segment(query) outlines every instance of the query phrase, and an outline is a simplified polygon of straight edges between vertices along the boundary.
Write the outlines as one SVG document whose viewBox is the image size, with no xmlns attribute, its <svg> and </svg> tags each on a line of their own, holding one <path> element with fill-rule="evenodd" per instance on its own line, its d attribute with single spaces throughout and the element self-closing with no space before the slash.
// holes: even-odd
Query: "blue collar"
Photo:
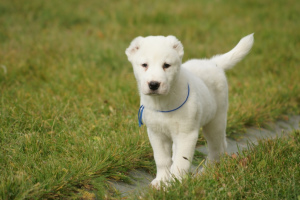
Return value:
<svg viewBox="0 0 300 200">
<path fill-rule="evenodd" d="M 157 112 L 167 113 L 175 111 L 181 108 L 187 101 L 189 97 L 190 93 L 190 88 L 188 83 L 188 93 L 186 98 L 184 102 L 178 107 L 174 109 L 166 111 L 163 111 L 157 110 Z M 143 124 L 142 120 L 143 112 L 145 107 L 142 105 L 141 105 L 138 112 L 138 118 L 139 126 L 140 128 Z"/>
</svg>

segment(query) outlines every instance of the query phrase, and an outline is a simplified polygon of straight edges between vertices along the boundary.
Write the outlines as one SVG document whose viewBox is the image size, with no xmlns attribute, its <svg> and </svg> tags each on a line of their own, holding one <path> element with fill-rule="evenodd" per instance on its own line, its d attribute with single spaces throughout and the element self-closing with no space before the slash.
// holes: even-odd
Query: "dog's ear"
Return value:
<svg viewBox="0 0 300 200">
<path fill-rule="evenodd" d="M 178 53 L 179 57 L 180 55 L 181 60 L 184 54 L 184 49 L 182 44 L 181 43 L 175 36 L 170 35 L 168 36 L 167 37 L 167 38 L 172 46 L 172 48 L 174 48 Z"/>
<path fill-rule="evenodd" d="M 139 47 L 140 49 L 141 40 L 144 38 L 140 36 L 138 37 L 137 37 L 132 41 L 130 45 L 126 50 L 125 52 L 127 56 L 129 61 L 131 60 L 131 56 L 134 55 L 135 52 L 138 51 Z"/>
</svg>

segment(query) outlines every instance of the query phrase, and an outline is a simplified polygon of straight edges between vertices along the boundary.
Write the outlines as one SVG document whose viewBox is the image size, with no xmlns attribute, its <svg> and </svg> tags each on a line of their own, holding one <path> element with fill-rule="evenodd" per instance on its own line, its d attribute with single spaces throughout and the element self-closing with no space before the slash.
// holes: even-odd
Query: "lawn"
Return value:
<svg viewBox="0 0 300 200">
<path fill-rule="evenodd" d="M 26 1 L 9 0 L 0 2 L 0 199 L 19 199 L 68 198 L 80 196 L 82 189 L 91 189 L 96 188 L 103 197 L 111 192 L 106 183 L 108 179 L 126 180 L 126 171 L 135 168 L 143 168 L 155 172 L 152 154 L 145 127 L 138 128 L 137 115 L 139 104 L 139 98 L 131 66 L 124 53 L 131 40 L 137 36 L 158 35 L 174 35 L 181 40 L 185 48 L 184 61 L 196 57 L 207 57 L 226 52 L 235 46 L 239 39 L 255 31 L 255 42 L 251 53 L 233 69 L 227 72 L 229 87 L 228 137 L 241 136 L 247 126 L 262 126 L 266 123 L 281 118 L 286 118 L 288 114 L 300 114 L 300 78 L 299 62 L 300 34 L 299 1 L 294 0 L 262 1 L 198 1 L 194 0 L 180 1 L 163 0 L 155 2 L 151 1 L 119 1 L 97 0 L 43 1 L 36 0 Z M 97 184 L 92 184 L 97 178 Z"/>
</svg>

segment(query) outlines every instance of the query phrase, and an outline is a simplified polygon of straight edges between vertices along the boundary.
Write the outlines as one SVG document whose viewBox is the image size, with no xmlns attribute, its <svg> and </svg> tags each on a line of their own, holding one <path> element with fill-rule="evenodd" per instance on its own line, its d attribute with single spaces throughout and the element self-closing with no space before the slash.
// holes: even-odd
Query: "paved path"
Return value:
<svg viewBox="0 0 300 200">
<path fill-rule="evenodd" d="M 227 139 L 228 146 L 227 149 L 227 153 L 230 154 L 238 152 L 240 150 L 247 148 L 247 143 L 250 142 L 257 144 L 259 139 L 270 138 L 274 138 L 277 136 L 281 137 L 282 136 L 289 134 L 292 130 L 296 129 L 300 129 L 299 124 L 300 120 L 300 116 L 291 116 L 288 121 L 284 121 L 280 120 L 275 123 L 271 123 L 265 126 L 269 128 L 249 128 L 243 136 L 242 138 L 237 140 Z M 131 185 L 123 182 L 111 181 L 112 186 L 124 196 L 141 190 L 145 187 L 147 187 L 154 178 L 153 176 L 142 170 L 134 170 L 128 173 L 131 178 Z M 207 155 L 207 150 L 206 146 L 198 146 L 195 150 Z M 196 173 L 197 168 L 196 166 L 192 166 L 191 172 Z"/>
</svg>

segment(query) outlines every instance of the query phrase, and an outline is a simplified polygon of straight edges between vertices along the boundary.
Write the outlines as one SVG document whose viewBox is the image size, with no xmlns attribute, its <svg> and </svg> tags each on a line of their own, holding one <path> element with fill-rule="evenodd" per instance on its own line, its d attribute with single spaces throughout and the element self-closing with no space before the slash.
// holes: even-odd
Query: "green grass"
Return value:
<svg viewBox="0 0 300 200">
<path fill-rule="evenodd" d="M 157 190 L 151 189 L 138 195 L 132 196 L 131 199 L 161 199 L 165 200 L 182 199 L 187 199 L 191 200 L 196 199 L 300 199 L 300 172 L 299 168 L 300 160 L 299 154 L 300 150 L 300 133 L 298 129 L 288 138 L 278 138 L 274 140 L 261 140 L 257 146 L 249 145 L 250 149 L 239 153 L 239 155 L 234 154 L 230 156 L 224 156 L 219 165 L 212 167 L 208 167 L 204 173 L 200 176 L 194 177 L 189 176 L 180 183 L 179 181 L 174 182 L 166 189 Z"/>
<path fill-rule="evenodd" d="M 139 35 L 175 35 L 181 40 L 185 48 L 184 60 L 196 57 L 209 57 L 229 50 L 245 35 L 255 32 L 255 44 L 250 54 L 232 70 L 227 72 L 230 88 L 229 95 L 230 107 L 228 115 L 228 136 L 235 137 L 242 134 L 246 126 L 261 126 L 267 122 L 282 118 L 289 114 L 300 114 L 299 66 L 300 56 L 298 52 L 300 41 L 299 16 L 300 4 L 297 0 L 283 1 L 217 1 L 170 1 L 166 0 L 154 2 L 77 0 L 67 1 L 0 1 L 0 199 L 31 199 L 72 197 L 79 195 L 82 189 L 93 187 L 96 178 L 101 181 L 96 184 L 100 195 L 105 196 L 108 192 L 106 179 L 126 180 L 126 171 L 135 168 L 143 168 L 153 172 L 154 168 L 151 148 L 148 141 L 145 127 L 138 129 L 137 116 L 139 101 L 135 80 L 124 52 L 132 39 Z"/>
</svg>

